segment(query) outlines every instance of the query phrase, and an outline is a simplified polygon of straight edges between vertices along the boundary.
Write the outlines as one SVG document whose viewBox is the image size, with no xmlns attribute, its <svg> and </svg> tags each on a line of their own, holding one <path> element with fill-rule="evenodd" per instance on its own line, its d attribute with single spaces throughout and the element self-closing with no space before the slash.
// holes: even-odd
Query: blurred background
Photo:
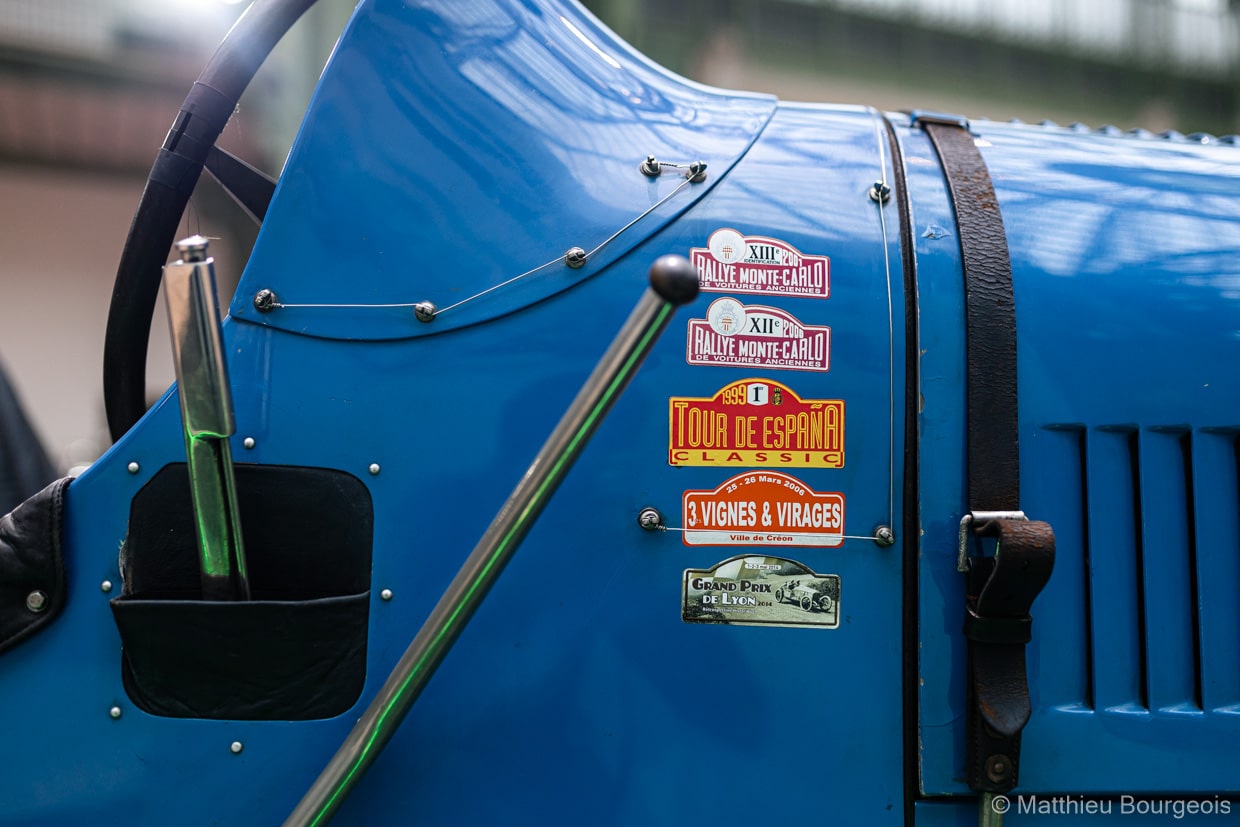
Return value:
<svg viewBox="0 0 1240 827">
<path fill-rule="evenodd" d="M 1226 135 L 1240 132 L 1240 0 L 588 0 L 587 7 L 654 61 L 706 84 L 771 92 L 785 99 L 867 104 L 887 111 L 920 107 L 982 117 Z M 101 358 L 105 318 L 120 252 L 150 165 L 190 86 L 245 5 L 219 0 L 0 0 L 0 363 L 58 475 L 92 460 L 109 445 L 102 407 Z M 321 0 L 288 35 L 249 88 L 220 145 L 277 176 L 319 73 L 354 4 L 345 0 Z M 185 234 L 211 236 L 225 302 L 248 255 L 257 230 L 205 174 L 183 222 Z M 152 400 L 172 382 L 172 368 L 163 316 L 154 323 L 148 371 Z"/>
</svg>

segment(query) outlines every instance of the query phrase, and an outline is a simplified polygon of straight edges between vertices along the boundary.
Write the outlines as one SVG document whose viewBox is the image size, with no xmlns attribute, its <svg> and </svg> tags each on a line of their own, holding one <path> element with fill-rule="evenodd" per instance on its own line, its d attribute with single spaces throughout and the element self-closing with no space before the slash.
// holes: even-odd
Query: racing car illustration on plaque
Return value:
<svg viewBox="0 0 1240 827">
<path fill-rule="evenodd" d="M 780 603 L 789 602 L 799 605 L 801 609 L 807 612 L 815 611 L 830 612 L 835 608 L 835 600 L 824 590 L 820 590 L 810 585 L 795 580 L 784 586 L 777 588 L 775 592 L 776 601 Z"/>
</svg>

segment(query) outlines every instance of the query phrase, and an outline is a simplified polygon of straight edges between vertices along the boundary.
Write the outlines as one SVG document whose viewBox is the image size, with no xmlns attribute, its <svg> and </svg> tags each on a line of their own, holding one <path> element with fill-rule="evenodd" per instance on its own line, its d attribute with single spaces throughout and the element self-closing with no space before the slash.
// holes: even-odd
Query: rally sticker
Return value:
<svg viewBox="0 0 1240 827">
<path fill-rule="evenodd" d="M 776 471 L 747 471 L 732 477 L 713 490 L 688 490 L 683 494 L 683 541 L 685 545 L 771 545 L 817 547 L 837 547 L 843 544 L 845 497 L 837 492 L 818 493 L 795 477 Z"/>
<path fill-rule="evenodd" d="M 687 346 L 687 362 L 694 365 L 747 366 L 813 371 L 829 371 L 830 343 L 830 327 L 806 325 L 784 310 L 760 305 L 744 305 L 730 297 L 715 299 L 708 308 L 705 319 L 691 319 L 688 323 Z"/>
<path fill-rule="evenodd" d="M 802 563 L 779 557 L 763 556 L 742 556 L 728 559 L 709 569 L 701 570 L 689 569 L 684 572 L 682 594 L 682 620 L 688 623 L 706 623 L 760 626 L 807 627 L 833 629 L 839 627 L 840 613 L 841 578 L 833 574 L 818 575 Z"/>
<path fill-rule="evenodd" d="M 732 228 L 721 228 L 710 235 L 706 248 L 690 248 L 690 258 L 699 275 L 700 287 L 702 291 L 821 298 L 829 298 L 829 260 L 827 256 L 803 254 L 785 241 L 761 236 L 745 236 Z"/>
<path fill-rule="evenodd" d="M 773 380 L 746 379 L 727 385 L 710 398 L 673 397 L 669 399 L 669 464 L 675 466 L 722 466 L 842 468 L 844 464 L 844 400 L 803 400 L 786 385 Z"/>
</svg>

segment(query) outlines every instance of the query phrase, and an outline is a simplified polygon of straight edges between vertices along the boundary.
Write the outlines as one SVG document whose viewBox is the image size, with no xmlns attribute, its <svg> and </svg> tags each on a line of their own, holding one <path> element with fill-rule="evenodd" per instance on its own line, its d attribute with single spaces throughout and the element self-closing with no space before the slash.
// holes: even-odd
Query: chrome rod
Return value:
<svg viewBox="0 0 1240 827">
<path fill-rule="evenodd" d="M 207 600 L 249 600 L 249 589 L 229 440 L 236 429 L 224 356 L 213 260 L 207 256 L 207 239 L 196 235 L 177 243 L 181 259 L 164 267 L 164 284 L 195 519 L 203 597 Z"/>
<path fill-rule="evenodd" d="M 978 827 L 1003 827 L 1003 816 L 1010 806 L 1010 799 L 1004 795 L 987 792 L 982 792 L 979 798 Z"/>
<path fill-rule="evenodd" d="M 386 745 L 518 547 L 580 453 L 665 328 L 676 307 L 696 298 L 699 280 L 691 264 L 682 257 L 669 255 L 658 258 L 650 270 L 650 286 L 576 397 L 372 701 L 320 775 L 284 823 L 285 827 L 327 824 L 352 789 Z"/>
</svg>

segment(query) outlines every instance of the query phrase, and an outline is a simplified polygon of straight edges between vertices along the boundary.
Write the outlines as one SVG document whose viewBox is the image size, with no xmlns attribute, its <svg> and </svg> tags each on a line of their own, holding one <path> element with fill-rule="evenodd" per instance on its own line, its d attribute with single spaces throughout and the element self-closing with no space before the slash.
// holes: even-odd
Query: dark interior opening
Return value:
<svg viewBox="0 0 1240 827">
<path fill-rule="evenodd" d="M 264 465 L 235 465 L 239 511 L 252 599 L 244 602 L 203 601 L 187 466 L 182 463 L 164 466 L 135 496 L 131 505 L 129 533 L 121 553 L 123 592 L 110 603 L 123 641 L 122 669 L 125 688 L 133 703 L 148 713 L 162 716 L 238 720 L 300 720 L 333 717 L 355 705 L 364 684 L 373 532 L 373 505 L 368 489 L 358 478 L 338 470 Z"/>
</svg>

